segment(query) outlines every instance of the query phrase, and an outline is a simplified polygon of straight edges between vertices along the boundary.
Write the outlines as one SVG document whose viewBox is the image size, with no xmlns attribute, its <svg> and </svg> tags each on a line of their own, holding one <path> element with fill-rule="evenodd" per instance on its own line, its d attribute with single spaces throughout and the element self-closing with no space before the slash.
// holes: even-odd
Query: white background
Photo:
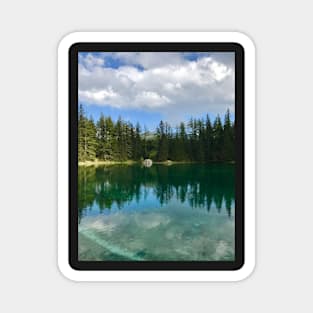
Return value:
<svg viewBox="0 0 313 313">
<path fill-rule="evenodd" d="M 313 308 L 311 296 L 313 272 L 312 242 L 313 194 L 312 176 L 313 172 L 312 79 L 313 64 L 312 45 L 312 9 L 309 1 L 213 1 L 125 1 L 3 1 L 0 5 L 0 106 L 0 222 L 1 255 L 0 260 L 0 312 L 207 312 L 211 311 L 224 312 L 237 311 L 246 312 L 310 312 Z M 209 31 L 228 30 L 243 31 L 255 40 L 257 51 L 257 265 L 254 274 L 242 283 L 74 283 L 62 277 L 56 266 L 57 236 L 56 218 L 57 207 L 57 44 L 63 35 L 77 30 L 126 31 L 180 30 Z"/>
</svg>

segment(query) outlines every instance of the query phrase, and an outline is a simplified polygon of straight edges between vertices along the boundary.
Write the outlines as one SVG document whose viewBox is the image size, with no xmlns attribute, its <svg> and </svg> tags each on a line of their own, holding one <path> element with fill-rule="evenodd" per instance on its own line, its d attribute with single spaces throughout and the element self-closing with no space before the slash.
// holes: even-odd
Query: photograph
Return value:
<svg viewBox="0 0 313 313">
<path fill-rule="evenodd" d="M 235 261 L 235 202 L 236 164 L 235 120 L 235 52 L 230 51 L 184 52 L 132 52 L 78 51 L 77 151 L 78 261 Z"/>
</svg>

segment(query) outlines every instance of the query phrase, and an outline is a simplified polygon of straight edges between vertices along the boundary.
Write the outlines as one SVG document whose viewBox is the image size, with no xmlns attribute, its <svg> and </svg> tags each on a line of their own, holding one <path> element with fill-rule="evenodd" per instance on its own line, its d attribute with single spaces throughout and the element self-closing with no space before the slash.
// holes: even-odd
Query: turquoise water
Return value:
<svg viewBox="0 0 313 313">
<path fill-rule="evenodd" d="M 216 164 L 209 165 L 197 164 L 174 164 L 170 166 L 154 164 L 151 168 L 146 168 L 139 165 L 122 165 L 90 167 L 79 167 L 78 191 L 79 223 L 79 259 L 91 261 L 128 260 L 148 261 L 201 260 L 205 261 L 222 260 L 234 260 L 234 251 L 235 169 L 234 165 Z"/>
</svg>

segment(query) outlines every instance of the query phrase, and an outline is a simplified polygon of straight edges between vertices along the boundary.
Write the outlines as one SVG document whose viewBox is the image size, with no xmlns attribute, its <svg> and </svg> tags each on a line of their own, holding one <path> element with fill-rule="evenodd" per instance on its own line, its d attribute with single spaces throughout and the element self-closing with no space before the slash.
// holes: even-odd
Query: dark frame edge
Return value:
<svg viewBox="0 0 313 313">
<path fill-rule="evenodd" d="M 123 43 L 78 43 L 72 44 L 69 48 L 69 183 L 69 264 L 72 269 L 80 271 L 111 270 L 127 271 L 128 270 L 163 270 L 161 271 L 178 270 L 199 270 L 236 271 L 241 269 L 245 265 L 244 256 L 244 170 L 244 90 L 245 86 L 244 79 L 244 49 L 242 45 L 236 42 L 210 43 L 205 42 L 197 43 L 192 42 L 178 43 L 152 43 L 147 42 L 143 43 L 139 42 Z M 96 51 L 104 51 L 104 46 L 115 47 L 114 51 L 122 51 L 133 52 L 138 51 L 155 52 L 182 51 L 235 52 L 235 121 L 236 133 L 240 132 L 241 136 L 236 138 L 236 187 L 239 183 L 241 189 L 236 188 L 235 243 L 235 261 L 163 261 L 159 262 L 153 261 L 145 261 L 141 262 L 131 261 L 78 261 L 78 241 L 77 176 L 78 163 L 77 152 L 77 133 L 78 91 L 78 52 Z M 169 46 L 179 47 L 179 49 L 164 49 Z M 199 51 L 199 47 L 207 49 Z M 135 49 L 131 46 L 140 48 Z M 240 209 L 238 211 L 237 204 Z"/>
</svg>

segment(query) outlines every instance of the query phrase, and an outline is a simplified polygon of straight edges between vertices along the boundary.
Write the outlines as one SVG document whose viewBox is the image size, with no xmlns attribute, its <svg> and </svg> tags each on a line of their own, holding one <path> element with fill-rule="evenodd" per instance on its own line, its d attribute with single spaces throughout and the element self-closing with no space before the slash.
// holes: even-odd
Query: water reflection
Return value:
<svg viewBox="0 0 313 313">
<path fill-rule="evenodd" d="M 78 187 L 79 195 L 78 199 L 79 219 L 86 215 L 89 210 L 97 207 L 102 214 L 105 210 L 110 210 L 115 207 L 121 210 L 131 203 L 134 202 L 142 204 L 150 197 L 161 206 L 167 205 L 171 201 L 175 200 L 180 203 L 189 205 L 192 208 L 204 208 L 209 212 L 213 206 L 220 212 L 225 208 L 229 217 L 233 214 L 235 192 L 234 187 L 234 165 L 226 165 L 176 164 L 171 166 L 159 165 L 154 165 L 149 168 L 138 166 L 120 166 L 79 167 L 78 180 Z"/>
</svg>

